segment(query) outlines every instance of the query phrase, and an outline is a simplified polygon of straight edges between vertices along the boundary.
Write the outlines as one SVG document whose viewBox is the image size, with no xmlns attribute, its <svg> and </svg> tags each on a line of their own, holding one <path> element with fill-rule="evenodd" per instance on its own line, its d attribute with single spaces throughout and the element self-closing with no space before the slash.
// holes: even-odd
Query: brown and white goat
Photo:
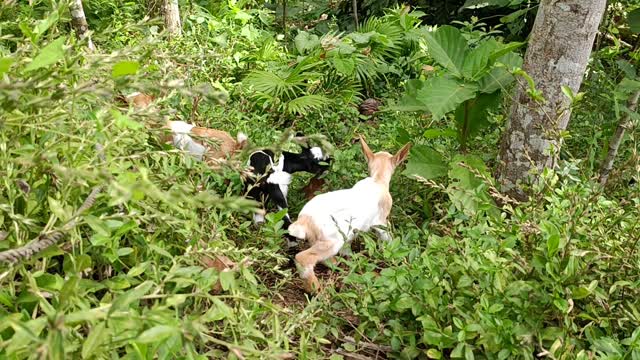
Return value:
<svg viewBox="0 0 640 360">
<path fill-rule="evenodd" d="M 203 160 L 213 166 L 218 165 L 220 161 L 225 159 L 246 147 L 248 140 L 246 135 L 241 132 L 238 133 L 235 140 L 229 133 L 225 131 L 200 127 L 181 121 L 166 121 L 164 128 L 170 131 L 169 135 L 161 138 L 161 141 L 165 143 L 172 142 L 174 146 L 189 153 L 198 159 Z M 125 96 L 119 96 L 117 99 L 139 110 L 149 107 L 155 99 L 154 96 L 143 93 L 138 92 Z M 195 139 L 201 139 L 199 142 Z"/>
<path fill-rule="evenodd" d="M 352 188 L 334 191 L 316 196 L 303 207 L 296 222 L 290 225 L 288 231 L 291 236 L 308 242 L 310 246 L 307 250 L 298 253 L 295 258 L 296 264 L 305 283 L 305 289 L 312 294 L 319 289 L 319 283 L 314 271 L 315 265 L 321 261 L 331 260 L 343 247 L 347 243 L 353 239 L 356 231 L 367 231 L 375 226 L 386 226 L 392 205 L 392 198 L 389 191 L 390 181 L 396 167 L 404 161 L 408 156 L 411 144 L 405 144 L 394 156 L 387 152 L 378 152 L 374 154 L 361 136 L 360 141 L 367 162 L 370 176 L 356 183 Z M 381 240 L 390 240 L 388 233 L 384 229 L 374 228 Z"/>
</svg>

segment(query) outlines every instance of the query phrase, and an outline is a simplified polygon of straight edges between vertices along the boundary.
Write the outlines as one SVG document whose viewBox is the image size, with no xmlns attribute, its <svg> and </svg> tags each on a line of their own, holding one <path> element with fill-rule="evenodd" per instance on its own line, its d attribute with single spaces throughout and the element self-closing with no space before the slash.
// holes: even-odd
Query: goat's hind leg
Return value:
<svg viewBox="0 0 640 360">
<path fill-rule="evenodd" d="M 308 249 L 297 254 L 295 258 L 301 278 L 305 281 L 305 290 L 311 294 L 315 293 L 319 290 L 320 286 L 319 282 L 314 272 L 315 265 L 319 262 L 330 259 L 337 254 L 336 246 L 328 240 L 323 240 L 315 243 Z"/>
</svg>

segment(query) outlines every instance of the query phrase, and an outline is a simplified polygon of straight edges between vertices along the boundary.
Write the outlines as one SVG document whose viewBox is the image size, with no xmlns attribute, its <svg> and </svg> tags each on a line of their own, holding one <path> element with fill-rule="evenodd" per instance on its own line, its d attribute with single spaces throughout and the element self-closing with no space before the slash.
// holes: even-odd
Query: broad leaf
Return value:
<svg viewBox="0 0 640 360">
<path fill-rule="evenodd" d="M 349 38 L 353 40 L 356 44 L 366 44 L 370 42 L 372 37 L 377 33 L 373 32 L 370 32 L 364 33 L 354 32 L 347 35 L 346 38 Z"/>
<path fill-rule="evenodd" d="M 355 64 L 354 59 L 350 58 L 332 57 L 331 61 L 335 68 L 337 72 L 343 75 L 350 76 L 354 75 L 355 71 Z"/>
<path fill-rule="evenodd" d="M 134 61 L 121 61 L 113 66 L 112 73 L 112 78 L 116 78 L 127 75 L 135 75 L 140 67 L 139 63 Z"/>
<path fill-rule="evenodd" d="M 101 322 L 94 326 L 91 330 L 82 347 L 82 358 L 85 359 L 95 356 L 97 350 L 104 342 L 108 340 L 106 335 L 104 334 L 105 326 L 105 322 Z"/>
<path fill-rule="evenodd" d="M 0 76 L 9 70 L 11 66 L 14 62 L 14 59 L 10 57 L 3 57 L 5 58 L 0 58 Z"/>
<path fill-rule="evenodd" d="M 421 111 L 425 112 L 429 111 L 425 104 L 417 99 L 418 95 L 418 91 L 424 87 L 425 81 L 417 79 L 412 79 L 407 81 L 405 94 L 404 94 L 396 105 L 390 106 L 390 109 L 396 111 Z"/>
<path fill-rule="evenodd" d="M 449 129 L 429 129 L 424 132 L 423 135 L 426 139 L 431 139 L 439 137 L 446 137 L 453 138 L 457 137 L 457 132 L 453 129 L 447 128 Z"/>
<path fill-rule="evenodd" d="M 409 160 L 403 174 L 404 175 L 409 177 L 418 176 L 428 180 L 438 178 L 446 175 L 448 170 L 448 165 L 440 153 L 429 147 L 424 145 L 414 145 L 411 150 Z"/>
<path fill-rule="evenodd" d="M 483 42 L 475 48 L 467 52 L 464 61 L 462 71 L 464 78 L 475 79 L 486 69 L 489 64 L 490 56 L 492 54 L 499 48 L 500 44 L 492 38 Z"/>
<path fill-rule="evenodd" d="M 478 174 L 484 177 L 490 178 L 489 172 L 486 166 L 482 160 L 476 156 L 466 155 L 468 156 L 458 155 L 451 161 L 449 175 L 451 182 L 447 190 L 449 197 L 453 204 L 459 211 L 464 213 L 469 216 L 473 216 L 480 210 L 485 210 L 495 215 L 499 214 L 495 208 L 495 204 L 486 191 L 483 180 Z M 465 166 L 459 165 L 461 163 L 465 164 Z"/>
<path fill-rule="evenodd" d="M 477 85 L 473 84 L 465 83 L 461 81 L 446 77 L 437 77 L 427 80 L 424 87 L 417 91 L 417 100 L 426 105 L 436 120 L 440 119 L 449 112 L 454 110 L 460 104 L 465 101 L 474 97 L 478 89 Z"/>
<path fill-rule="evenodd" d="M 487 125 L 488 112 L 497 108 L 500 103 L 500 91 L 489 94 L 480 94 L 476 98 L 468 100 L 460 105 L 455 112 L 455 118 L 461 141 L 466 141 L 467 138 L 474 135 L 481 129 Z"/>
<path fill-rule="evenodd" d="M 461 8 L 462 9 L 477 9 L 487 7 L 503 7 L 508 5 L 512 0 L 467 0 Z"/>
<path fill-rule="evenodd" d="M 458 29 L 448 25 L 438 28 L 435 32 L 425 33 L 425 39 L 431 56 L 441 65 L 449 70 L 457 76 L 461 76 L 465 55 L 468 49 L 468 45 L 466 40 L 462 35 Z"/>
<path fill-rule="evenodd" d="M 639 34 L 640 32 L 640 8 L 638 8 L 628 13 L 628 15 L 627 19 L 629 24 L 630 30 L 634 33 Z"/>
<path fill-rule="evenodd" d="M 145 281 L 139 285 L 135 288 L 128 291 L 122 294 L 115 298 L 109 311 L 109 315 L 117 311 L 126 309 L 131 303 L 138 301 L 141 297 L 145 295 L 150 291 L 154 284 L 150 281 Z"/>
<path fill-rule="evenodd" d="M 498 90 L 503 89 L 510 85 L 515 79 L 514 77 L 508 69 L 522 66 L 522 59 L 519 55 L 512 53 L 508 54 L 504 55 L 497 60 L 497 63 L 505 65 L 503 66 L 495 67 L 488 73 L 479 80 L 479 90 L 484 93 L 492 93 Z"/>
<path fill-rule="evenodd" d="M 294 40 L 295 47 L 300 54 L 305 54 L 307 50 L 312 49 L 320 45 L 320 41 L 318 36 L 314 34 L 311 34 L 305 31 L 300 31 L 296 36 Z"/>
<path fill-rule="evenodd" d="M 58 38 L 50 43 L 42 49 L 39 53 L 33 60 L 33 61 L 26 66 L 25 71 L 32 71 L 55 63 L 60 60 L 64 58 L 64 50 L 63 46 L 67 38 L 63 36 Z"/>
<path fill-rule="evenodd" d="M 629 62 L 625 60 L 617 60 L 616 63 L 619 69 L 624 73 L 626 77 L 633 79 L 636 78 L 637 75 L 635 66 Z M 2 72 L 1 67 L 0 65 L 0 73 Z M 1 59 L 0 62 L 1 64 Z"/>
<path fill-rule="evenodd" d="M 142 343 L 160 343 L 167 338 L 173 335 L 179 334 L 179 329 L 172 326 L 164 325 L 159 325 L 146 330 L 137 337 L 136 341 Z"/>
</svg>

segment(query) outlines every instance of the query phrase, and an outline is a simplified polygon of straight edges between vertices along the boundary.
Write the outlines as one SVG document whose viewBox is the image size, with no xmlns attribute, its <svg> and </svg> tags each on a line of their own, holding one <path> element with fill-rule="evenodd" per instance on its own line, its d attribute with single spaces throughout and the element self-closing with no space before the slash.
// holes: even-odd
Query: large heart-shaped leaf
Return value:
<svg viewBox="0 0 640 360">
<path fill-rule="evenodd" d="M 300 31 L 294 39 L 294 43 L 297 50 L 300 54 L 305 54 L 307 50 L 312 49 L 321 44 L 318 36 L 314 34 L 311 34 L 305 31 Z"/>
<path fill-rule="evenodd" d="M 434 32 L 426 33 L 425 38 L 431 56 L 441 65 L 446 68 L 457 76 L 461 76 L 466 52 L 469 48 L 466 40 L 457 28 L 450 26 L 442 26 Z"/>
<path fill-rule="evenodd" d="M 406 168 L 403 172 L 403 175 L 410 177 L 418 176 L 425 179 L 432 179 L 444 176 L 448 173 L 448 165 L 440 153 L 429 147 L 424 145 L 414 145 L 411 150 L 409 159 Z"/>
<path fill-rule="evenodd" d="M 434 119 L 440 119 L 449 112 L 454 110 L 460 104 L 465 101 L 474 97 L 478 88 L 477 84 L 470 83 L 466 83 L 462 81 L 447 77 L 435 77 L 426 81 L 424 87 L 417 91 L 417 100 L 426 105 L 426 106 L 432 114 Z"/>
</svg>

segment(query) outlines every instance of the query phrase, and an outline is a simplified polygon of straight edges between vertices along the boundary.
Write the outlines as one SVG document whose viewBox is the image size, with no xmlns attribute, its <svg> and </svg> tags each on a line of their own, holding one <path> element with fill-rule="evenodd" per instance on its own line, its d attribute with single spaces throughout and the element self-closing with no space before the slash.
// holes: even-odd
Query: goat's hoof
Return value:
<svg viewBox="0 0 640 360">
<path fill-rule="evenodd" d="M 305 292 L 310 295 L 313 296 L 317 295 L 320 291 L 321 290 L 319 281 L 317 279 L 309 281 L 305 281 L 304 288 Z"/>
</svg>

